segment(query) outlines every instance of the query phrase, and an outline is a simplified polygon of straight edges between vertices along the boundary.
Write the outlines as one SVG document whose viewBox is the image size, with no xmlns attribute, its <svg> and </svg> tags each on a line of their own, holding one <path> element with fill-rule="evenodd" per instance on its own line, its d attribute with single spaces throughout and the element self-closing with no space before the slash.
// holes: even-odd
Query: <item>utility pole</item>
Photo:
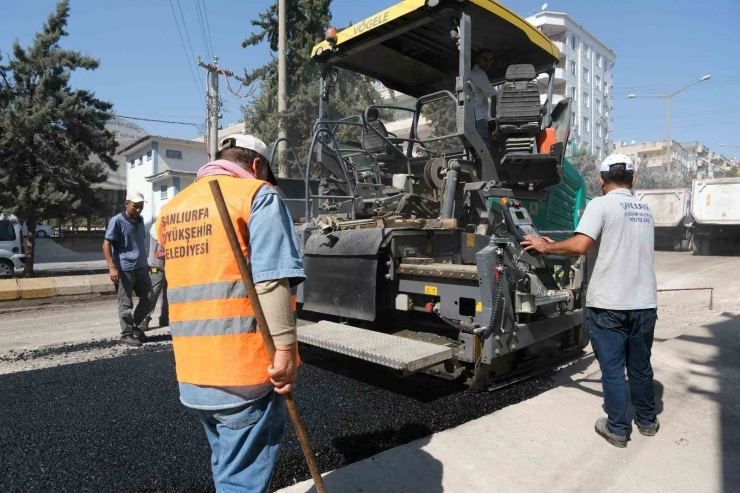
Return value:
<svg viewBox="0 0 740 493">
<path fill-rule="evenodd" d="M 219 114 L 219 73 L 227 77 L 232 77 L 243 83 L 246 81 L 241 77 L 237 76 L 231 71 L 223 68 L 218 65 L 218 57 L 214 55 L 214 60 L 213 64 L 202 62 L 199 55 L 196 59 L 198 66 L 205 68 L 209 73 L 210 80 L 208 98 L 208 128 L 206 133 L 206 137 L 208 148 L 209 160 L 215 160 L 218 149 Z"/>
<path fill-rule="evenodd" d="M 279 53 L 278 64 L 278 110 L 280 117 L 280 121 L 278 139 L 287 138 L 284 121 L 282 121 L 286 110 L 286 44 L 286 11 L 285 0 L 278 0 L 279 28 L 279 32 L 278 49 Z M 284 159 L 280 159 L 280 164 L 278 172 L 278 177 L 287 177 L 288 171 L 287 164 Z M 279 149 L 281 156 L 287 147 L 285 141 L 279 142 Z"/>
</svg>

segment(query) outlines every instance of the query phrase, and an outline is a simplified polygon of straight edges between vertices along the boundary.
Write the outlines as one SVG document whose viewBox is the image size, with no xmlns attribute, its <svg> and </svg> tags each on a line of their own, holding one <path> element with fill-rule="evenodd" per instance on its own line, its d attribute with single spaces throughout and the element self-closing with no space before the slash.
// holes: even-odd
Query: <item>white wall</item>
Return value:
<svg viewBox="0 0 740 493">
<path fill-rule="evenodd" d="M 208 162 L 208 157 L 204 143 L 196 143 L 190 144 L 175 142 L 162 141 L 158 143 L 159 151 L 159 165 L 158 174 L 167 170 L 188 171 L 196 171 L 201 167 Z M 180 151 L 183 158 L 168 157 L 166 151 Z"/>
<path fill-rule="evenodd" d="M 142 193 L 146 201 L 142 215 L 145 223 L 148 228 L 152 221 L 152 184 L 147 182 L 146 178 L 155 174 L 155 167 L 156 153 L 151 142 L 148 145 L 131 154 L 126 154 L 126 192 L 138 191 Z"/>
<path fill-rule="evenodd" d="M 196 171 L 207 162 L 207 154 L 204 143 L 197 143 L 173 142 L 166 139 L 153 140 L 142 148 L 126 156 L 126 161 L 127 193 L 135 190 L 141 192 L 147 201 L 142 216 L 148 228 L 156 217 L 163 204 L 160 204 L 160 184 L 149 183 L 146 178 L 162 173 L 167 170 L 184 171 Z M 175 195 L 172 177 L 166 177 L 169 181 L 167 185 L 169 198 Z M 181 158 L 167 157 L 167 150 L 181 152 Z M 180 178 L 181 182 L 180 191 L 187 184 L 192 183 L 193 179 Z M 133 160 L 134 166 L 130 167 Z"/>
</svg>

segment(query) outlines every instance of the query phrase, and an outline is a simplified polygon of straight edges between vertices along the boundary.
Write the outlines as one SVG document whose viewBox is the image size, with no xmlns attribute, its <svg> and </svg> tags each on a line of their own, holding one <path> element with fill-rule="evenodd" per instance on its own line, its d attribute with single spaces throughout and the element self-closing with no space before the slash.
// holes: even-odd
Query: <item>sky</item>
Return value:
<svg viewBox="0 0 740 493">
<path fill-rule="evenodd" d="M 696 140 L 728 156 L 740 156 L 740 149 L 720 148 L 717 143 L 740 146 L 740 36 L 736 33 L 740 20 L 740 5 L 734 0 L 620 0 L 549 0 L 547 10 L 567 13 L 618 54 L 614 70 L 614 141 L 641 142 L 666 139 L 665 102 L 643 96 L 669 93 L 710 73 L 712 78 L 673 98 L 671 105 L 672 138 L 680 142 Z M 63 48 L 75 49 L 102 60 L 99 70 L 74 73 L 72 85 L 94 91 L 99 98 L 112 102 L 117 115 L 201 124 L 205 115 L 202 91 L 206 71 L 195 67 L 190 52 L 207 57 L 196 8 L 199 3 L 206 7 L 212 47 L 222 66 L 238 73 L 261 66 L 271 55 L 266 45 L 243 49 L 240 44 L 254 29 L 249 22 L 266 10 L 273 0 L 71 0 L 71 13 L 68 28 L 69 35 L 60 42 Z M 27 46 L 55 5 L 55 0 L 0 0 L 0 52 L 6 60 L 14 39 Z M 334 0 L 332 4 L 333 24 L 340 27 L 363 19 L 397 2 L 393 0 L 366 1 Z M 190 139 L 198 134 L 195 126 L 135 121 L 150 133 Z M 226 96 L 222 124 L 236 123 L 241 117 L 240 105 L 248 101 Z M 505 4 L 525 17 L 541 9 L 543 0 L 504 0 Z M 638 99 L 626 99 L 631 92 L 639 95 Z M 182 37 L 175 22 L 176 15 Z"/>
</svg>

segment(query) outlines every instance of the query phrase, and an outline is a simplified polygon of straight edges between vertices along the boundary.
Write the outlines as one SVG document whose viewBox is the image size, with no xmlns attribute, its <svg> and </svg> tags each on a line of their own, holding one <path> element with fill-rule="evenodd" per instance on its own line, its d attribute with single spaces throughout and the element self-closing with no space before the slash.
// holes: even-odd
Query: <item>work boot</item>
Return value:
<svg viewBox="0 0 740 493">
<path fill-rule="evenodd" d="M 165 327 L 169 326 L 169 322 L 168 318 L 164 318 L 160 317 L 159 320 L 159 327 Z"/>
<path fill-rule="evenodd" d="M 648 426 L 643 426 L 636 422 L 639 431 L 641 435 L 648 436 L 655 436 L 657 433 L 660 427 L 659 421 L 657 415 L 654 423 Z"/>
<path fill-rule="evenodd" d="M 595 429 L 596 433 L 603 437 L 604 439 L 612 445 L 618 448 L 626 448 L 628 440 L 629 440 L 627 436 L 623 436 L 617 435 L 609 431 L 606 418 L 599 418 L 595 424 Z"/>
<path fill-rule="evenodd" d="M 133 337 L 139 341 L 141 343 L 147 342 L 147 337 L 143 331 L 139 328 L 135 327 L 133 331 Z"/>
<path fill-rule="evenodd" d="M 140 341 L 131 334 L 126 334 L 121 336 L 120 343 L 123 344 L 130 346 L 137 347 L 141 346 L 142 344 Z"/>
<path fill-rule="evenodd" d="M 144 332 L 150 330 L 149 325 L 151 319 L 149 318 L 145 318 L 139 325 L 139 329 Z"/>
</svg>

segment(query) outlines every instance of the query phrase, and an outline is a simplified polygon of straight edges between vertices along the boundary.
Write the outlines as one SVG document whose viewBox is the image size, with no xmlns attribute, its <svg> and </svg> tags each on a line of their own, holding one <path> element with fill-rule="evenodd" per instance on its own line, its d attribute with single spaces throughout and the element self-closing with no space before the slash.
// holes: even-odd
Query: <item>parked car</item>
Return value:
<svg viewBox="0 0 740 493">
<path fill-rule="evenodd" d="M 53 226 L 49 224 L 45 224 L 40 222 L 41 221 L 36 221 L 36 237 L 41 238 L 49 237 L 53 235 Z M 24 236 L 28 236 L 28 231 L 26 222 L 24 221 L 22 224 L 22 228 Z"/>
<path fill-rule="evenodd" d="M 7 215 L 0 212 L 0 277 L 6 277 L 14 275 L 14 269 L 23 267 L 25 260 L 25 253 L 24 236 L 20 225 L 17 218 L 13 215 Z"/>
</svg>

